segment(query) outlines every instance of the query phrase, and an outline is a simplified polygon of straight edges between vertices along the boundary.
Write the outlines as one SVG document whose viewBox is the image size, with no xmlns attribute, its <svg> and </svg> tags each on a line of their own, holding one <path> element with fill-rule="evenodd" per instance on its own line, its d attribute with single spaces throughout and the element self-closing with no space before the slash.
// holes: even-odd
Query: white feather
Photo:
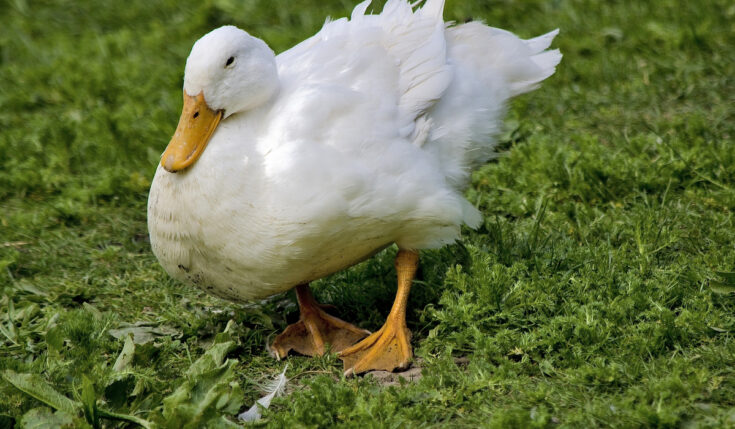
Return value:
<svg viewBox="0 0 735 429">
<path fill-rule="evenodd" d="M 447 27 L 442 18 L 443 0 L 427 0 L 419 10 L 404 0 L 387 0 L 382 14 L 367 14 L 369 1 L 356 6 L 351 17 L 326 22 L 317 34 L 276 57 L 263 42 L 232 26 L 216 29 L 198 41 L 187 62 L 184 89 L 203 92 L 208 104 L 223 108 L 229 116 L 221 121 L 201 157 L 187 170 L 173 175 L 159 167 L 150 189 L 148 216 L 152 249 L 166 271 L 175 278 L 195 284 L 223 298 L 244 301 L 265 297 L 325 276 L 355 264 L 393 243 L 404 249 L 436 248 L 458 240 L 462 224 L 477 227 L 482 215 L 463 196 L 471 169 L 491 158 L 509 98 L 532 89 L 553 73 L 561 57 L 557 50 L 545 51 L 556 32 L 525 41 L 506 31 L 492 28 L 477 22 Z M 233 68 L 222 68 L 232 51 L 237 59 Z"/>
<path fill-rule="evenodd" d="M 273 398 L 281 395 L 284 393 L 287 383 L 287 379 L 285 375 L 288 365 L 288 363 L 284 368 L 281 374 L 269 382 L 265 387 L 265 389 L 268 393 L 259 399 L 245 412 L 244 412 L 237 416 L 240 421 L 251 422 L 259 420 L 263 409 L 268 409 Z"/>
</svg>

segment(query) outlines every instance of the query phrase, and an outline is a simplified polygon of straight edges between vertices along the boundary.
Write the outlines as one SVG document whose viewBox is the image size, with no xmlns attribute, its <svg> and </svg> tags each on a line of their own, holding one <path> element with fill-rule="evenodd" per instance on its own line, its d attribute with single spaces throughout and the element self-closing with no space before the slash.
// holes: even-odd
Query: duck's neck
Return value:
<svg viewBox="0 0 735 429">
<path fill-rule="evenodd" d="M 242 114 L 252 112 L 259 110 L 268 109 L 269 107 L 278 96 L 281 86 L 277 74 L 270 78 L 264 80 L 257 85 L 249 85 L 247 91 L 240 92 L 240 97 L 235 101 L 233 101 L 233 107 L 225 110 L 225 118 L 237 113 Z"/>
</svg>

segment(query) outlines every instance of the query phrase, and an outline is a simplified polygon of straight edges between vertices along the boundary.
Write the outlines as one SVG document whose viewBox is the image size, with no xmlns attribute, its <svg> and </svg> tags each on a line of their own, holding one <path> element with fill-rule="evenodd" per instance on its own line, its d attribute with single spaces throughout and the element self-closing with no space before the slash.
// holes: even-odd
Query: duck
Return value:
<svg viewBox="0 0 735 429">
<path fill-rule="evenodd" d="M 457 25 L 443 21 L 444 0 L 429 0 L 412 4 L 404 0 L 388 0 L 380 13 L 368 13 L 369 0 L 356 5 L 350 17 L 327 21 L 315 35 L 278 55 L 262 40 L 232 25 L 215 29 L 196 41 L 186 61 L 183 84 L 183 108 L 175 133 L 166 147 L 151 183 L 147 211 L 151 249 L 165 271 L 174 278 L 232 302 L 249 302 L 294 289 L 301 313 L 298 321 L 286 327 L 267 348 L 280 360 L 291 352 L 316 357 L 331 349 L 344 363 L 346 376 L 374 370 L 394 371 L 409 367 L 413 354 L 406 319 L 407 300 L 418 267 L 420 250 L 439 248 L 459 240 L 462 227 L 478 228 L 483 215 L 463 197 L 473 169 L 492 159 L 509 99 L 532 90 L 554 73 L 562 57 L 558 49 L 548 49 L 559 29 L 528 40 L 477 21 Z M 373 333 L 335 317 L 312 294 L 309 283 L 359 263 L 394 244 L 398 247 L 395 263 L 397 278 L 396 298 L 382 328 Z"/>
</svg>

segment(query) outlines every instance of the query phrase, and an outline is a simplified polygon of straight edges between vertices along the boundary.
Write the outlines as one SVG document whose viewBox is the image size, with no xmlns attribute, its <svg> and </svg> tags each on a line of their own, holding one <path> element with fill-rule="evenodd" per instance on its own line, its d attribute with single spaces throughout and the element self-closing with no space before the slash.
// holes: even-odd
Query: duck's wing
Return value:
<svg viewBox="0 0 735 429">
<path fill-rule="evenodd" d="M 358 94 L 365 113 L 373 114 L 386 125 L 382 117 L 391 116 L 395 131 L 402 137 L 413 138 L 419 133 L 416 126 L 417 120 L 440 99 L 452 79 L 452 69 L 447 63 L 444 24 L 442 17 L 443 0 L 429 0 L 420 8 L 414 9 L 406 0 L 389 0 L 379 15 L 366 14 L 371 1 L 366 1 L 355 7 L 350 19 L 344 18 L 327 22 L 317 34 L 277 57 L 280 78 L 287 92 L 294 93 L 303 88 L 321 86 L 326 96 L 331 91 L 339 92 L 338 87 Z M 331 98 L 327 96 L 320 99 L 323 104 Z"/>
<path fill-rule="evenodd" d="M 418 10 L 404 0 L 388 0 L 380 15 L 367 15 L 368 2 L 357 5 L 350 19 L 330 20 L 315 36 L 276 57 L 281 89 L 263 124 L 267 128 L 255 142 L 263 158 L 263 174 L 280 211 L 301 222 L 292 234 L 309 235 L 322 243 L 326 235 L 360 241 L 376 240 L 383 244 L 394 242 L 406 248 L 435 247 L 456 240 L 461 222 L 478 225 L 480 217 L 478 212 L 448 185 L 434 157 L 421 147 L 421 139 L 426 139 L 432 122 L 426 118 L 452 81 L 453 69 L 447 62 L 444 26 L 441 16 L 443 1 L 429 0 Z"/>
</svg>

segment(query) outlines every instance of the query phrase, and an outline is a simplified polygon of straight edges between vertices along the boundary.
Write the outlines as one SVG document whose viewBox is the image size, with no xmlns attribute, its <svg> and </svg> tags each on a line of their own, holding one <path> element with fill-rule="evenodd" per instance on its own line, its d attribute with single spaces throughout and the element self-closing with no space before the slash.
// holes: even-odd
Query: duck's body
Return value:
<svg viewBox="0 0 735 429">
<path fill-rule="evenodd" d="M 264 297 L 296 287 L 302 317 L 277 338 L 272 347 L 278 357 L 293 349 L 305 354 L 322 354 L 330 342 L 352 372 L 405 367 L 412 356 L 405 321 L 406 300 L 421 249 L 435 248 L 457 240 L 462 223 L 476 228 L 482 215 L 461 196 L 472 168 L 491 157 L 508 98 L 531 90 L 553 73 L 561 57 L 558 51 L 546 51 L 556 32 L 526 41 L 476 22 L 448 28 L 442 18 L 443 0 L 429 0 L 416 11 L 404 0 L 389 0 L 380 15 L 365 15 L 369 1 L 356 6 L 351 18 L 328 22 L 317 35 L 276 57 L 263 42 L 232 26 L 217 29 L 197 41 L 187 62 L 184 84 L 184 108 L 177 131 L 162 158 L 151 187 L 148 212 L 152 249 L 168 274 L 225 298 L 240 301 Z M 399 286 L 396 301 L 384 329 L 346 350 L 367 332 L 327 315 L 312 298 L 307 283 L 364 260 L 394 242 L 400 249 L 397 259 Z"/>
<path fill-rule="evenodd" d="M 434 248 L 457 240 L 462 222 L 476 227 L 481 215 L 461 196 L 471 167 L 492 155 L 494 133 L 499 129 L 507 98 L 529 90 L 552 73 L 560 57 L 557 51 L 545 51 L 555 33 L 524 42 L 511 34 L 476 23 L 446 28 L 441 18 L 441 2 L 431 2 L 415 13 L 404 1 L 390 1 L 381 15 L 364 15 L 366 4 L 357 7 L 350 21 L 343 19 L 328 23 L 317 35 L 276 57 L 279 83 L 277 91 L 262 105 L 223 119 L 197 163 L 175 175 L 159 166 L 152 185 L 149 202 L 149 226 L 153 250 L 167 272 L 177 279 L 191 282 L 219 296 L 240 301 L 272 295 L 351 266 L 394 242 L 406 249 Z"/>
</svg>

